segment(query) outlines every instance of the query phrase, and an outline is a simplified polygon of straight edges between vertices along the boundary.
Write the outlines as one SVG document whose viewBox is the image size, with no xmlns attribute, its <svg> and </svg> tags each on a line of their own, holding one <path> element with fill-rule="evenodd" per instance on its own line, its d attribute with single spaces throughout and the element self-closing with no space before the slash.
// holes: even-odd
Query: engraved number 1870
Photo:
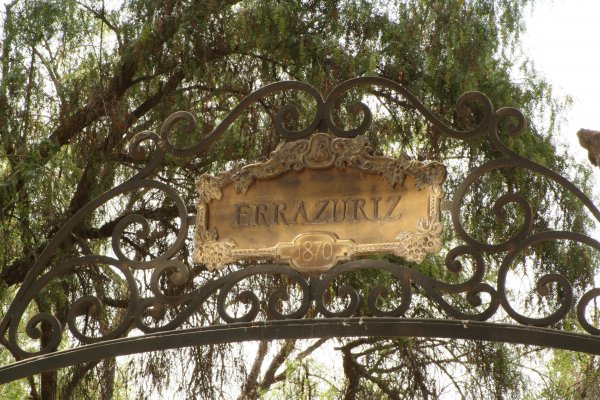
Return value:
<svg viewBox="0 0 600 400">
<path fill-rule="evenodd" d="M 331 243 L 326 241 L 308 241 L 308 240 L 300 243 L 298 250 L 299 251 L 298 258 L 306 262 L 311 262 L 321 260 L 330 260 L 333 255 L 333 247 Z"/>
</svg>

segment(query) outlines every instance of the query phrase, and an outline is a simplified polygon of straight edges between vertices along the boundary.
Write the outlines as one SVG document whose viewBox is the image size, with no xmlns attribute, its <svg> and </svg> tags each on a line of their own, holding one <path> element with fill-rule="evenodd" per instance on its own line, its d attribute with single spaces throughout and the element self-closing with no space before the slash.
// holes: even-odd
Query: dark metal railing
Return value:
<svg viewBox="0 0 600 400">
<path fill-rule="evenodd" d="M 486 96 L 477 92 L 467 93 L 458 100 L 457 110 L 460 114 L 473 102 L 478 103 L 479 121 L 474 128 L 463 131 L 451 129 L 400 84 L 381 78 L 366 77 L 349 80 L 336 86 L 325 99 L 313 86 L 299 82 L 279 82 L 264 87 L 250 94 L 212 131 L 196 144 L 185 148 L 175 147 L 168 136 L 176 124 L 184 122 L 188 133 L 197 128 L 194 117 L 188 112 L 176 112 L 166 119 L 159 134 L 144 132 L 134 136 L 130 153 L 139 158 L 146 157 L 145 166 L 131 178 L 102 194 L 83 207 L 59 230 L 31 268 L 0 324 L 2 343 L 15 357 L 16 363 L 0 367 L 0 383 L 66 366 L 118 355 L 186 346 L 262 339 L 361 336 L 419 336 L 476 339 L 532 344 L 600 354 L 600 330 L 589 319 L 587 309 L 600 294 L 600 288 L 574 290 L 566 276 L 556 273 L 543 274 L 534 285 L 540 295 L 546 295 L 550 286 L 560 292 L 553 310 L 538 318 L 523 315 L 514 308 L 509 295 L 508 275 L 521 255 L 539 243 L 569 240 L 600 250 L 600 242 L 581 233 L 561 231 L 533 232 L 534 213 L 527 199 L 521 194 L 509 192 L 498 197 L 491 210 L 500 218 L 509 204 L 521 211 L 522 221 L 511 237 L 499 244 L 480 241 L 467 232 L 461 221 L 465 200 L 469 192 L 486 174 L 507 167 L 527 170 L 542 176 L 576 196 L 599 222 L 600 212 L 588 197 L 566 178 L 512 151 L 500 140 L 500 125 L 506 134 L 516 137 L 524 131 L 525 117 L 513 107 L 495 110 Z M 204 155 L 242 113 L 265 96 L 287 90 L 297 90 L 305 93 L 316 102 L 313 120 L 303 130 L 291 131 L 284 126 L 284 121 L 299 111 L 291 104 L 281 108 L 275 117 L 275 132 L 288 140 L 306 138 L 316 132 L 328 132 L 339 137 L 353 137 L 365 133 L 371 125 L 372 113 L 364 103 L 354 103 L 351 107 L 363 116 L 357 128 L 344 130 L 333 121 L 334 107 L 343 94 L 354 88 L 372 86 L 386 88 L 399 94 L 443 136 L 464 140 L 484 136 L 498 152 L 499 157 L 483 163 L 466 175 L 451 198 L 451 221 L 458 240 L 464 242 L 446 253 L 445 266 L 448 271 L 459 272 L 463 266 L 459 260 L 465 257 L 472 260 L 474 270 L 464 282 L 451 283 L 428 276 L 416 269 L 383 260 L 361 260 L 345 262 L 318 276 L 307 277 L 286 266 L 270 264 L 251 265 L 215 277 L 210 276 L 201 284 L 194 284 L 189 266 L 177 256 L 187 242 L 190 224 L 194 220 L 176 189 L 152 178 L 167 156 L 190 158 Z M 77 226 L 98 209 L 120 195 L 141 189 L 153 189 L 161 192 L 173 202 L 177 213 L 178 229 L 172 244 L 158 256 L 149 260 L 129 258 L 121 243 L 127 228 L 135 224 L 142 225 L 141 237 L 150 233 L 150 221 L 138 214 L 123 215 L 113 230 L 109 255 L 90 255 L 64 259 L 48 267 L 56 252 Z M 81 330 L 76 320 L 82 316 L 97 318 L 106 306 L 99 297 L 87 294 L 70 304 L 64 327 L 52 313 L 41 312 L 32 316 L 26 311 L 36 297 L 50 282 L 88 265 L 109 264 L 123 276 L 128 292 L 126 308 L 112 328 L 93 335 Z M 400 292 L 393 309 L 381 309 L 377 299 L 391 295 L 387 287 L 378 285 L 370 289 L 363 305 L 357 288 L 346 283 L 339 286 L 336 294 L 346 302 L 335 310 L 331 310 L 331 285 L 339 278 L 358 270 L 383 270 L 393 278 Z M 264 295 L 259 289 L 237 290 L 236 301 L 247 305 L 241 316 L 228 313 L 230 295 L 238 284 L 252 277 L 262 275 L 285 277 L 287 287 L 294 287 L 295 299 L 290 310 L 284 313 L 278 305 L 291 297 L 289 292 L 280 288 Z M 435 304 L 447 318 L 407 318 L 416 290 Z M 215 301 L 222 324 L 187 327 L 190 318 L 209 299 Z M 163 293 L 160 282 L 166 276 L 175 287 L 187 285 L 194 290 L 183 294 Z M 139 290 L 135 272 L 142 270 L 151 271 L 149 296 Z M 448 301 L 446 295 L 464 295 L 467 303 L 480 311 L 470 313 Z M 574 309 L 579 325 L 572 333 L 554 325 L 566 319 Z M 491 275 L 485 259 L 490 254 L 500 258 L 499 269 Z M 175 317 L 163 323 L 166 307 L 177 307 Z M 19 326 L 26 321 L 28 339 L 22 344 Z M 33 339 L 40 342 L 40 350 L 31 351 L 26 347 Z M 499 310 L 503 310 L 513 323 L 500 322 Z M 153 142 L 153 150 L 145 155 L 142 143 Z M 82 344 L 65 349 L 73 341 L 70 336 Z M 258 317 L 262 308 L 269 318 Z M 480 295 L 485 293 L 487 300 L 484 306 Z"/>
</svg>

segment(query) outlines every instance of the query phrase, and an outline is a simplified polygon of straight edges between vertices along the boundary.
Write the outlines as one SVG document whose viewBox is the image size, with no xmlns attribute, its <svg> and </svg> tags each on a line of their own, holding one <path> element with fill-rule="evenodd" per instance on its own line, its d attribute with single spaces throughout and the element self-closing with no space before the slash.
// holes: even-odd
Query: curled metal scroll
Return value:
<svg viewBox="0 0 600 400">
<path fill-rule="evenodd" d="M 545 177 L 573 194 L 600 222 L 600 211 L 582 191 L 561 175 L 515 153 L 502 142 L 501 135 L 518 136 L 525 130 L 525 117 L 515 108 L 494 109 L 488 98 L 480 92 L 469 92 L 460 97 L 456 106 L 456 115 L 465 116 L 474 109 L 477 121 L 465 130 L 452 128 L 428 109 L 402 85 L 384 78 L 363 77 L 346 81 L 335 87 L 325 98 L 312 85 L 293 81 L 270 84 L 248 95 L 209 133 L 189 147 L 178 147 L 169 139 L 176 128 L 189 135 L 198 131 L 195 117 L 187 112 L 176 112 L 165 120 L 158 134 L 148 131 L 137 134 L 130 144 L 131 156 L 145 161 L 144 167 L 123 183 L 98 196 L 75 213 L 57 233 L 32 266 L 0 324 L 0 334 L 18 362 L 0 369 L 0 383 L 31 373 L 52 369 L 47 360 L 62 360 L 58 365 L 69 365 L 68 360 L 57 350 L 66 337 L 65 330 L 81 343 L 78 362 L 143 350 L 142 338 L 127 338 L 128 333 L 136 327 L 149 338 L 191 333 L 189 321 L 208 304 L 215 305 L 224 329 L 203 327 L 198 335 L 208 338 L 218 331 L 219 339 L 205 339 L 212 343 L 242 340 L 234 327 L 250 328 L 250 324 L 260 324 L 262 338 L 319 337 L 338 335 L 369 334 L 366 329 L 381 324 L 387 334 L 408 334 L 392 330 L 403 325 L 409 333 L 433 336 L 438 322 L 443 321 L 449 328 L 446 337 L 474 338 L 547 345 L 599 354 L 600 328 L 590 315 L 590 306 L 600 295 L 600 288 L 586 288 L 579 299 L 567 278 L 557 273 L 548 273 L 539 277 L 535 287 L 540 296 L 548 295 L 548 285 L 558 286 L 561 296 L 555 308 L 540 317 L 525 316 L 516 310 L 509 295 L 508 275 L 521 254 L 540 242 L 570 240 L 600 251 L 600 242 L 580 233 L 556 231 L 532 233 L 534 213 L 525 195 L 511 192 L 499 195 L 490 211 L 498 219 L 505 217 L 507 208 L 511 205 L 519 210 L 523 220 L 512 235 L 496 244 L 476 239 L 462 224 L 463 204 L 469 192 L 485 175 L 504 168 L 520 168 Z M 307 125 L 298 130 L 291 130 L 286 123 L 300 116 L 296 105 L 287 104 L 275 112 L 274 131 L 287 141 L 304 138 L 316 132 L 328 131 L 337 137 L 354 137 L 369 131 L 374 116 L 364 101 L 350 104 L 350 112 L 361 116 L 357 127 L 340 127 L 334 118 L 341 101 L 351 91 L 373 88 L 384 88 L 401 97 L 443 136 L 463 140 L 485 137 L 501 156 L 483 163 L 471 171 L 458 186 L 452 198 L 451 219 L 456 234 L 463 243 L 448 251 L 444 264 L 446 272 L 469 275 L 460 282 L 448 282 L 430 277 L 406 265 L 378 260 L 362 260 L 346 262 L 321 275 L 308 278 L 283 265 L 251 265 L 216 277 L 205 271 L 199 283 L 184 260 L 177 259 L 187 239 L 190 216 L 183 201 L 175 189 L 152 178 L 167 155 L 184 158 L 203 156 L 243 112 L 267 96 L 288 91 L 301 92 L 315 104 Z M 134 213 L 122 216 L 111 234 L 111 255 L 93 255 L 53 261 L 57 249 L 86 218 L 117 197 L 137 190 L 156 190 L 172 201 L 177 212 L 177 231 L 171 244 L 161 254 L 149 259 L 133 259 L 123 247 L 123 241 L 132 226 L 139 226 L 136 240 L 148 239 L 152 229 L 148 219 Z M 34 298 L 55 279 L 74 273 L 84 266 L 98 268 L 102 265 L 115 269 L 123 277 L 120 284 L 127 289 L 127 311 L 101 332 L 86 332 L 80 322 L 97 320 L 111 304 L 95 294 L 85 293 L 71 303 L 63 323 L 52 313 L 27 311 Z M 495 337 L 493 318 L 502 311 L 518 325 L 548 327 L 565 318 L 574 306 L 581 330 L 587 335 L 538 328 L 539 340 Z M 353 273 L 366 270 L 384 272 L 389 279 L 362 292 L 351 284 L 348 277 Z M 415 295 L 426 299 L 439 314 L 427 317 L 419 328 L 410 328 L 424 316 L 410 314 Z M 501 261 L 495 286 L 486 280 L 489 270 L 485 256 L 498 255 Z M 268 276 L 277 282 L 270 293 L 245 283 Z M 148 298 L 138 291 L 137 274 L 150 273 Z M 521 334 L 525 329 L 501 325 L 501 331 Z M 39 350 L 32 351 L 28 346 L 33 339 L 39 342 Z M 392 307 L 381 307 L 382 299 L 395 300 Z M 302 327 L 296 332 L 287 332 L 285 327 Z M 450 298 L 458 299 L 460 306 L 452 302 Z M 28 336 L 23 344 L 22 330 Z M 165 339 L 165 343 L 175 343 L 174 339 Z M 466 329 L 472 323 L 475 330 Z"/>
</svg>

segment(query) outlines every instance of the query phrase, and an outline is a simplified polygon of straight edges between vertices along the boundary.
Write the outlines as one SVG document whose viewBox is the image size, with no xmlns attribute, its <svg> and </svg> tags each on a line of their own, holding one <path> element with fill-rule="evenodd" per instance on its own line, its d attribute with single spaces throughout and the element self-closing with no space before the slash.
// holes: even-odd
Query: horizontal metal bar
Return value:
<svg viewBox="0 0 600 400">
<path fill-rule="evenodd" d="M 382 318 L 332 318 L 317 320 L 285 320 L 231 324 L 148 334 L 142 336 L 117 339 L 35 357 L 0 368 L 0 384 L 48 371 L 111 357 L 161 350 L 203 345 L 261 340 L 286 339 L 303 339 L 337 337 L 434 337 L 456 339 L 466 339 L 525 344 L 583 352 L 600 356 L 600 337 L 529 326 L 501 324 L 489 322 L 450 320 Z"/>
</svg>

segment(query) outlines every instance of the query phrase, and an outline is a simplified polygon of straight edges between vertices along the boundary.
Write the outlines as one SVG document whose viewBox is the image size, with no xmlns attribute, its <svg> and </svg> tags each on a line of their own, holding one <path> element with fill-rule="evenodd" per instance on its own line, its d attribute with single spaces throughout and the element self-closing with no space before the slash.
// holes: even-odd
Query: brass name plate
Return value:
<svg viewBox="0 0 600 400">
<path fill-rule="evenodd" d="M 198 193 L 194 261 L 205 265 L 209 270 L 220 269 L 239 260 L 271 260 L 288 263 L 300 272 L 310 274 L 324 272 L 340 261 L 364 254 L 387 253 L 398 255 L 409 261 L 421 262 L 427 254 L 439 251 L 441 247 L 440 235 L 442 230 L 439 207 L 443 194 L 440 186 L 445 177 L 445 166 L 435 162 L 426 164 L 404 158 L 394 159 L 374 154 L 362 138 L 333 138 L 321 133 L 308 139 L 280 144 L 267 161 L 236 168 L 216 176 L 202 175 L 196 183 Z"/>
</svg>

